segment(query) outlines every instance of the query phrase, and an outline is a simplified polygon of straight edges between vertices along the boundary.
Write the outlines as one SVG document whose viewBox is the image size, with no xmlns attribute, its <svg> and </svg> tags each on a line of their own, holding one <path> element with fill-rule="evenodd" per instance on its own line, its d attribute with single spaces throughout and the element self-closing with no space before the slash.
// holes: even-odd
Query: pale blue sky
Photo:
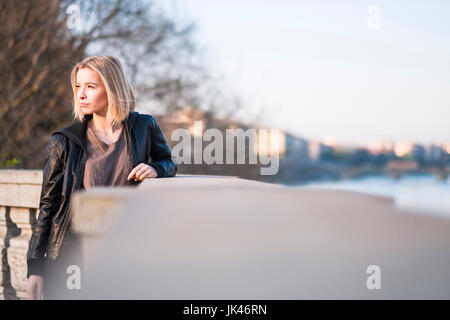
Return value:
<svg viewBox="0 0 450 320">
<path fill-rule="evenodd" d="M 423 143 L 450 143 L 450 1 L 379 0 L 375 1 L 331 1 L 183 0 L 171 0 L 172 14 L 181 19 L 193 19 L 197 24 L 196 40 L 208 49 L 207 61 L 214 73 L 226 75 L 223 87 L 240 93 L 250 110 L 239 115 L 244 119 L 264 107 L 264 115 L 261 120 L 264 125 L 284 129 L 308 139 L 334 136 L 338 143 L 366 144 L 380 137 L 397 141 L 407 140 Z M 380 30 L 372 30 L 367 27 L 369 5 L 376 5 L 380 10 Z"/>
</svg>

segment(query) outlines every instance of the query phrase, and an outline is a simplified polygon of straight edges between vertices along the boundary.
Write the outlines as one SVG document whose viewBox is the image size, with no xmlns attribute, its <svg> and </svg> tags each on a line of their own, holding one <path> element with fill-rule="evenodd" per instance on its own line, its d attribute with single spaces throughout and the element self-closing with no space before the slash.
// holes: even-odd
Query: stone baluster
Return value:
<svg viewBox="0 0 450 320">
<path fill-rule="evenodd" d="M 0 299 L 23 299 L 27 297 L 26 290 L 26 286 L 27 280 L 26 275 L 27 271 L 26 256 L 34 222 L 38 212 L 39 198 L 41 189 L 42 177 L 42 172 L 37 170 L 0 170 L 0 249 L 1 257 L 0 261 L 1 265 L 0 282 Z"/>
</svg>

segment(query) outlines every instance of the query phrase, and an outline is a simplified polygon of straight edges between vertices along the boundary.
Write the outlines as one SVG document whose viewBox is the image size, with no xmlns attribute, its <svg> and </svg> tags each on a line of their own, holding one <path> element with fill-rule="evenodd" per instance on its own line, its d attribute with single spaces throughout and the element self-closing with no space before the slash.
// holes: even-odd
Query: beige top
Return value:
<svg viewBox="0 0 450 320">
<path fill-rule="evenodd" d="M 127 177 L 133 168 L 132 165 L 132 160 L 129 155 L 125 129 L 122 125 L 121 133 L 117 141 L 111 144 L 107 144 L 99 139 L 97 137 L 91 128 L 88 125 L 87 132 L 87 160 L 85 165 L 83 181 L 84 188 L 87 189 L 97 186 L 110 186 L 131 185 L 131 182 L 126 180 Z"/>
</svg>

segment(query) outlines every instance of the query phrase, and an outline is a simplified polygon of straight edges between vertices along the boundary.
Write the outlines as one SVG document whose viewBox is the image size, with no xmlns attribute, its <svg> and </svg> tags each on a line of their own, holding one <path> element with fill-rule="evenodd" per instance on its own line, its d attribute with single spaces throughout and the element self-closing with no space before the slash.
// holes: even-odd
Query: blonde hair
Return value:
<svg viewBox="0 0 450 320">
<path fill-rule="evenodd" d="M 76 93 L 75 83 L 78 70 L 84 68 L 88 68 L 97 73 L 102 81 L 106 91 L 108 103 L 107 119 L 111 125 L 115 125 L 119 124 L 127 117 L 129 113 L 135 109 L 135 99 L 133 90 L 130 84 L 125 77 L 122 67 L 118 59 L 110 56 L 94 56 L 86 58 L 74 66 L 71 73 L 71 81 L 73 92 L 73 108 L 74 120 L 83 121 L 84 117 Z"/>
</svg>

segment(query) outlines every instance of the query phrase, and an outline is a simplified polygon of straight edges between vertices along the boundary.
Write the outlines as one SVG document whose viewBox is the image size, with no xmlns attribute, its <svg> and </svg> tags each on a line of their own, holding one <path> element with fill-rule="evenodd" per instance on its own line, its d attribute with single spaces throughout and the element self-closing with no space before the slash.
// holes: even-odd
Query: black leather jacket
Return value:
<svg viewBox="0 0 450 320">
<path fill-rule="evenodd" d="M 47 158 L 43 173 L 43 181 L 40 199 L 40 212 L 34 225 L 27 255 L 28 270 L 27 277 L 33 274 L 43 275 L 45 259 L 56 259 L 70 223 L 70 201 L 72 193 L 78 190 L 84 189 L 83 183 L 84 166 L 87 158 L 86 147 L 86 137 L 87 123 L 93 115 L 85 115 L 83 122 L 77 122 L 52 134 L 46 150 Z M 131 112 L 123 123 L 127 132 L 128 145 L 131 145 L 132 158 L 134 163 L 133 168 L 140 163 L 147 163 L 156 169 L 159 178 L 175 176 L 177 168 L 171 157 L 171 151 L 156 120 L 150 115 Z M 134 181 L 129 184 L 140 184 Z"/>
</svg>

